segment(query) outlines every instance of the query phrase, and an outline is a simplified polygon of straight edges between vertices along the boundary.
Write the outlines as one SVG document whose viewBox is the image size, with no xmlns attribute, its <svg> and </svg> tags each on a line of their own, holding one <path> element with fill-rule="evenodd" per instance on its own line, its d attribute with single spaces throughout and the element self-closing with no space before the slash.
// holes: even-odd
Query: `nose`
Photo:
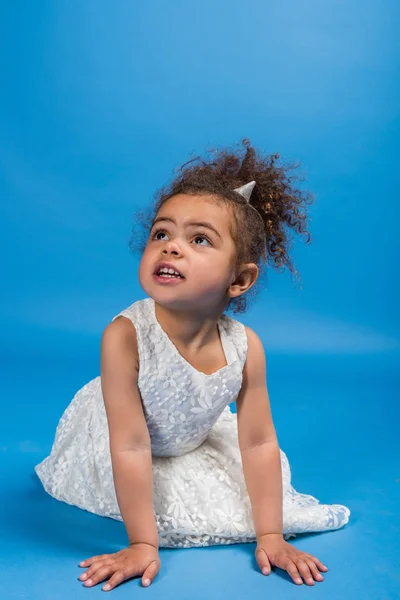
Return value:
<svg viewBox="0 0 400 600">
<path fill-rule="evenodd" d="M 178 256 L 182 254 L 179 245 L 173 240 L 168 240 L 164 246 L 162 250 L 163 254 L 168 254 L 170 253 Z"/>
</svg>

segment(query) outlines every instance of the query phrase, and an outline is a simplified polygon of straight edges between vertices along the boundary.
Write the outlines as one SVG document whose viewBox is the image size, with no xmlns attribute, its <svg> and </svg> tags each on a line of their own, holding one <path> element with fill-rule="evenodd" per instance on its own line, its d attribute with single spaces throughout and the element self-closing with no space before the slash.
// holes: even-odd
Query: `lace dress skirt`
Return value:
<svg viewBox="0 0 400 600">
<path fill-rule="evenodd" d="M 154 513 L 158 531 L 160 547 L 191 547 L 252 542 L 256 540 L 250 501 L 245 483 L 237 434 L 237 417 L 227 406 L 210 431 L 205 441 L 196 449 L 183 455 L 170 457 L 153 456 Z M 34 468 L 46 491 L 55 498 L 95 514 L 122 521 L 114 488 L 107 423 L 99 376 L 78 391 L 60 419 L 51 454 Z M 350 509 L 339 504 L 321 504 L 314 496 L 298 493 L 291 484 L 291 470 L 286 454 L 281 450 L 283 493 L 283 528 L 286 540 L 297 533 L 327 531 L 341 528 L 349 521 Z"/>
</svg>

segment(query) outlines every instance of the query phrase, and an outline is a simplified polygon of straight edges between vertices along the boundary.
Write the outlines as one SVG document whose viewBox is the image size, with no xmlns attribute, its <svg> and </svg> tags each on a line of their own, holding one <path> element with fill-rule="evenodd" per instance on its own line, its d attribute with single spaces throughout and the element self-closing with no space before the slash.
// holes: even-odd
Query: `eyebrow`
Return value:
<svg viewBox="0 0 400 600">
<path fill-rule="evenodd" d="M 221 235 L 219 233 L 210 223 L 202 221 L 203 222 L 195 221 L 191 221 L 186 224 L 188 226 L 197 226 L 204 227 L 211 230 L 212 231 L 221 239 L 222 239 Z M 176 222 L 173 218 L 165 217 L 159 217 L 154 220 L 154 221 L 152 225 L 152 229 L 156 223 L 160 221 L 166 221 L 174 223 L 176 226 Z"/>
</svg>

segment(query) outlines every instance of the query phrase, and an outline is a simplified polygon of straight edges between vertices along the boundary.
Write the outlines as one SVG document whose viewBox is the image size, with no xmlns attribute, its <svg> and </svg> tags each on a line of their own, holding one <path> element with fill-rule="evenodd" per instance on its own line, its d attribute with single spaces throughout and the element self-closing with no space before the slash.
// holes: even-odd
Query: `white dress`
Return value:
<svg viewBox="0 0 400 600">
<path fill-rule="evenodd" d="M 138 383 L 151 440 L 153 460 L 153 504 L 160 547 L 189 547 L 252 542 L 256 540 L 250 502 L 244 478 L 237 432 L 237 415 L 231 412 L 229 404 L 235 401 L 241 388 L 242 374 L 247 352 L 247 338 L 244 325 L 223 313 L 217 324 L 228 364 L 211 375 L 201 373 L 186 361 L 164 331 L 156 318 L 154 299 L 145 297 L 118 314 L 130 318 L 136 329 L 139 357 L 139 374 Z M 101 388 L 101 381 L 99 376 L 90 381 L 77 392 L 60 419 L 51 452 L 35 469 L 46 491 L 55 498 L 93 513 L 122 521 L 114 486 L 110 453 L 108 426 Z M 281 450 L 283 490 L 283 529 L 286 540 L 298 533 L 339 529 L 349 521 L 350 509 L 340 504 L 320 504 L 316 498 L 296 492 L 291 483 L 290 467 L 285 453 Z"/>
</svg>

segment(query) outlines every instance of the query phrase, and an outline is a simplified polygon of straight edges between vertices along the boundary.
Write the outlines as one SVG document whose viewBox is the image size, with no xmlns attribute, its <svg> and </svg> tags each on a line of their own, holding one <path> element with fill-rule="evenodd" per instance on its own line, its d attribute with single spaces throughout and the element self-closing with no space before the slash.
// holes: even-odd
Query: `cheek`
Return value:
<svg viewBox="0 0 400 600">
<path fill-rule="evenodd" d="M 141 258 L 139 265 L 138 274 L 139 272 L 139 277 L 142 277 L 149 273 L 151 274 L 151 261 L 149 256 L 147 252 L 144 252 L 144 253 Z"/>
<path fill-rule="evenodd" d="M 217 262 L 210 262 L 212 263 L 198 265 L 193 269 L 193 273 L 195 270 L 196 276 L 195 278 L 200 284 L 208 286 L 212 288 L 223 286 L 228 275 L 227 272 L 226 265 L 222 265 Z"/>
</svg>

